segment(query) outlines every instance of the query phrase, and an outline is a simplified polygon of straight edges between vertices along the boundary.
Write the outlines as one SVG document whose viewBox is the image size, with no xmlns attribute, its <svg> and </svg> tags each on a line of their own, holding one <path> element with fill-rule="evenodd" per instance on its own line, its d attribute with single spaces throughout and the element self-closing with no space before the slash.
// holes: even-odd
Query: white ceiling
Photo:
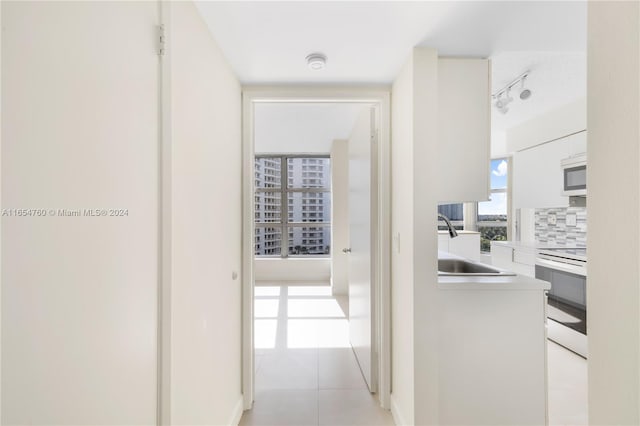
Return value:
<svg viewBox="0 0 640 426">
<path fill-rule="evenodd" d="M 430 46 L 438 49 L 441 56 L 489 57 L 507 51 L 564 52 L 584 52 L 586 47 L 586 2 L 564 1 L 539 2 L 512 1 L 486 2 L 429 1 L 419 2 L 379 1 L 254 2 L 217 2 L 197 1 L 196 4 L 214 36 L 242 83 L 391 83 L 415 45 Z M 306 67 L 305 56 L 315 51 L 327 54 L 328 62 L 325 70 L 313 71 Z"/>
<path fill-rule="evenodd" d="M 493 140 L 500 139 L 505 130 L 540 114 L 586 95 L 586 1 L 417 1 L 413 2 L 385 1 L 376 2 L 360 1 L 216 2 L 196 1 L 197 7 L 242 84 L 388 84 L 393 81 L 414 46 L 429 46 L 438 49 L 440 56 L 490 57 L 492 61 L 492 83 L 495 91 L 527 69 L 532 70 L 527 82 L 534 95 L 527 102 L 513 101 L 508 114 L 503 115 L 494 110 L 492 125 Z M 328 55 L 327 67 L 320 71 L 312 71 L 306 66 L 305 57 L 315 51 Z"/>
</svg>

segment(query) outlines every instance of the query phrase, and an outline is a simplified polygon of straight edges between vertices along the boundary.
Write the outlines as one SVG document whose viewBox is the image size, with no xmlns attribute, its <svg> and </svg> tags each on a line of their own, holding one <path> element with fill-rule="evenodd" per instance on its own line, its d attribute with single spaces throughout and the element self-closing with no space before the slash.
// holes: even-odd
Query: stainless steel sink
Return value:
<svg viewBox="0 0 640 426">
<path fill-rule="evenodd" d="M 512 276 L 516 275 L 515 273 L 483 264 L 462 259 L 438 259 L 438 275 L 443 276 Z"/>
</svg>

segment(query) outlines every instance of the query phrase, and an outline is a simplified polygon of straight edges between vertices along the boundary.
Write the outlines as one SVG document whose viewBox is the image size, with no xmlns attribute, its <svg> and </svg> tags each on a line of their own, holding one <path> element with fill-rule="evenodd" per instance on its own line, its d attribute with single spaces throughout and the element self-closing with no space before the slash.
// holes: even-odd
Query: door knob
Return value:
<svg viewBox="0 0 640 426">
<path fill-rule="evenodd" d="M 342 251 L 344 253 L 351 253 L 351 248 L 343 248 Z"/>
</svg>

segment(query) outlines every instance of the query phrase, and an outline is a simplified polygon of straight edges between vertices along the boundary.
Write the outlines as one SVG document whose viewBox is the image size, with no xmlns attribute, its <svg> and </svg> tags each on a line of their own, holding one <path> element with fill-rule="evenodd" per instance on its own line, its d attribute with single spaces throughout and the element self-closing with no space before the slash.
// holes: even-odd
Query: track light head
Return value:
<svg viewBox="0 0 640 426">
<path fill-rule="evenodd" d="M 523 100 L 529 99 L 532 93 L 530 89 L 526 89 L 524 86 L 527 75 L 524 75 L 521 80 L 521 84 L 519 96 L 520 99 Z"/>
<path fill-rule="evenodd" d="M 507 106 L 509 102 L 508 99 L 504 98 L 502 93 L 501 93 L 497 95 L 497 98 L 494 104 L 494 105 L 498 110 L 500 113 L 505 114 L 509 111 Z"/>
<path fill-rule="evenodd" d="M 513 101 L 513 99 L 510 95 L 510 90 L 508 89 L 497 94 L 496 102 L 495 102 L 494 106 L 500 110 L 502 111 L 500 112 L 507 113 L 505 112 L 509 110 L 506 108 L 509 103 Z"/>
<path fill-rule="evenodd" d="M 506 105 L 514 100 L 510 93 L 511 92 L 511 88 L 507 88 L 505 95 L 505 99 Z"/>
</svg>

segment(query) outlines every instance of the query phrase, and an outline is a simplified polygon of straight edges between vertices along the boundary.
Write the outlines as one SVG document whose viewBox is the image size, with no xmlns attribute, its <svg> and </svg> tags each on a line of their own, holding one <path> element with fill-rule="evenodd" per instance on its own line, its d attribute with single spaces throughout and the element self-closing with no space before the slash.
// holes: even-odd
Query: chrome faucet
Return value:
<svg viewBox="0 0 640 426">
<path fill-rule="evenodd" d="M 438 218 L 442 220 L 446 223 L 450 237 L 450 238 L 454 238 L 458 236 L 458 234 L 448 218 L 445 215 L 438 213 Z"/>
</svg>

